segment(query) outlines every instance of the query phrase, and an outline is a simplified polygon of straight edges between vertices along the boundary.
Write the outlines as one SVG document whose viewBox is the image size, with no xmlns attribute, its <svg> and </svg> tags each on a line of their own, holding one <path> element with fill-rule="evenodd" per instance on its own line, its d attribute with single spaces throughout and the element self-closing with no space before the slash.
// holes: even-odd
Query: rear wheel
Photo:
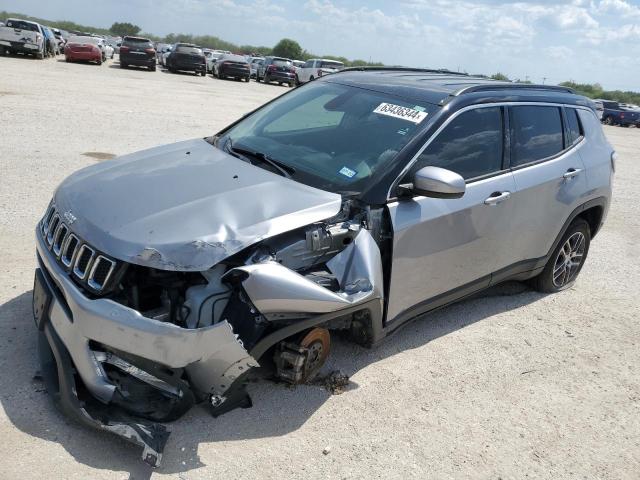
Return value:
<svg viewBox="0 0 640 480">
<path fill-rule="evenodd" d="M 120 68 L 127 68 L 127 64 L 121 61 L 120 64 Z"/>
<path fill-rule="evenodd" d="M 613 122 L 612 117 L 608 116 L 604 119 L 604 123 L 607 125 L 613 125 Z"/>
<path fill-rule="evenodd" d="M 547 293 L 555 293 L 571 287 L 574 283 L 584 264 L 589 250 L 591 235 L 589 224 L 581 217 L 572 222 L 546 264 L 542 272 L 532 280 L 533 287 L 539 291 Z"/>
</svg>

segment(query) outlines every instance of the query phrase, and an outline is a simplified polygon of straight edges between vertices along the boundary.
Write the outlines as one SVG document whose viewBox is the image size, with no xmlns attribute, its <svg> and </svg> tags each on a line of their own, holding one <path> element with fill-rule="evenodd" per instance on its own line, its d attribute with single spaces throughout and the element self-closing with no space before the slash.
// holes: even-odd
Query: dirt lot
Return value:
<svg viewBox="0 0 640 480">
<path fill-rule="evenodd" d="M 263 381 L 250 386 L 254 408 L 234 411 L 215 420 L 199 406 L 173 425 L 162 468 L 153 472 L 139 461 L 139 451 L 117 438 L 73 425 L 55 410 L 41 383 L 32 378 L 36 371 L 35 330 L 31 314 L 31 291 L 35 264 L 33 230 L 58 183 L 72 171 L 114 154 L 118 155 L 159 144 L 208 135 L 287 88 L 157 72 L 122 70 L 113 61 L 101 66 L 0 57 L 0 274 L 0 478 L 184 478 L 504 478 L 566 478 L 637 479 L 640 475 L 640 327 L 639 321 L 640 257 L 635 251 L 640 237 L 638 190 L 640 186 L 640 130 L 609 127 L 605 131 L 620 154 L 613 203 L 605 228 L 594 240 L 586 265 L 574 289 L 549 297 L 511 283 L 415 322 L 372 351 L 336 339 L 329 368 L 339 368 L 351 375 L 353 384 L 347 392 L 334 396 L 317 386 L 290 388 Z"/>
</svg>

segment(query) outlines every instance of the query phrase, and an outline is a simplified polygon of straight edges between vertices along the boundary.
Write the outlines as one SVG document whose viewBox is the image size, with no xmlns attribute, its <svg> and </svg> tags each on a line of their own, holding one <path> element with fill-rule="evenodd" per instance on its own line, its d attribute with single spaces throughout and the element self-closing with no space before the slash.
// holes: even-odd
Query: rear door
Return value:
<svg viewBox="0 0 640 480">
<path fill-rule="evenodd" d="M 582 132 L 575 110 L 552 105 L 516 105 L 509 108 L 511 146 L 510 165 L 513 172 L 516 188 L 513 198 L 515 213 L 512 220 L 511 239 L 507 252 L 511 255 L 510 263 L 541 259 L 547 255 L 556 237 L 572 211 L 581 204 L 583 196 L 587 194 L 586 175 L 580 153 L 585 144 L 583 134 L 570 133 L 575 131 Z"/>
<path fill-rule="evenodd" d="M 411 169 L 407 181 L 411 178 L 414 172 L 425 166 L 438 166 L 459 173 L 467 181 L 466 192 L 462 198 L 448 199 L 421 197 L 396 201 L 388 205 L 394 233 L 392 270 L 391 275 L 387 317 L 390 322 L 399 317 L 412 316 L 433 307 L 444 298 L 460 296 L 488 286 L 492 272 L 505 266 L 504 252 L 513 214 L 513 204 L 510 197 L 515 188 L 515 182 L 505 163 L 504 108 L 494 106 L 469 109 L 454 117 L 424 149 Z"/>
</svg>

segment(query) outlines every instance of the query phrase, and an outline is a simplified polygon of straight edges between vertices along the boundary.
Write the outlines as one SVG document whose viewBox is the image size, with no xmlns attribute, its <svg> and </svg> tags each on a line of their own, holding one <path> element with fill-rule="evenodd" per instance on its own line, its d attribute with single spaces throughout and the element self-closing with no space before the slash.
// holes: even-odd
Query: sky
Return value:
<svg viewBox="0 0 640 480">
<path fill-rule="evenodd" d="M 440 0 L 109 0 L 0 0 L 0 10 L 15 11 L 52 20 L 71 20 L 82 24 L 106 27 L 117 21 L 128 21 L 153 34 L 186 33 L 214 35 L 233 43 L 272 46 L 285 37 L 297 40 L 305 50 L 321 55 L 329 54 L 406 66 L 448 69 L 487 74 L 502 72 L 510 77 L 554 84 L 566 80 L 589 83 L 599 82 L 607 89 L 640 90 L 640 0 L 503 1 L 499 0 L 464 0 L 455 2 Z"/>
</svg>

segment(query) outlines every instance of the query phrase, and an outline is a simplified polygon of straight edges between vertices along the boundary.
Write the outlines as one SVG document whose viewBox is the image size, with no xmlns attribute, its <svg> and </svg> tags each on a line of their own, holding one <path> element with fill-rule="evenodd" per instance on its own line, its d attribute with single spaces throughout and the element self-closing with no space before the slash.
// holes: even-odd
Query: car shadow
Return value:
<svg viewBox="0 0 640 480">
<path fill-rule="evenodd" d="M 60 445 L 79 462 L 93 468 L 129 472 L 129 479 L 144 479 L 151 477 L 152 469 L 140 460 L 140 449 L 113 435 L 77 425 L 57 411 L 36 374 L 38 367 L 36 356 L 36 332 L 31 310 L 31 290 L 8 301 L 0 307 L 0 403 L 9 420 L 22 432 Z M 247 387 L 255 405 L 249 409 L 238 409 L 214 419 L 203 406 L 195 407 L 179 420 L 168 426 L 172 432 L 164 452 L 163 462 L 158 471 L 164 473 L 181 473 L 204 466 L 198 455 L 198 445 L 205 443 L 283 436 L 300 428 L 333 394 L 318 385 L 306 385 L 294 387 L 259 378 Z M 497 314 L 524 306 L 540 300 L 544 296 L 517 282 L 509 282 L 490 289 L 479 295 L 435 312 L 411 322 L 373 349 L 362 348 L 339 335 L 332 336 L 332 352 L 322 372 L 338 370 L 349 376 L 382 360 L 404 351 L 422 347 L 433 340 Z M 345 393 L 358 387 L 353 381 Z"/>
</svg>

